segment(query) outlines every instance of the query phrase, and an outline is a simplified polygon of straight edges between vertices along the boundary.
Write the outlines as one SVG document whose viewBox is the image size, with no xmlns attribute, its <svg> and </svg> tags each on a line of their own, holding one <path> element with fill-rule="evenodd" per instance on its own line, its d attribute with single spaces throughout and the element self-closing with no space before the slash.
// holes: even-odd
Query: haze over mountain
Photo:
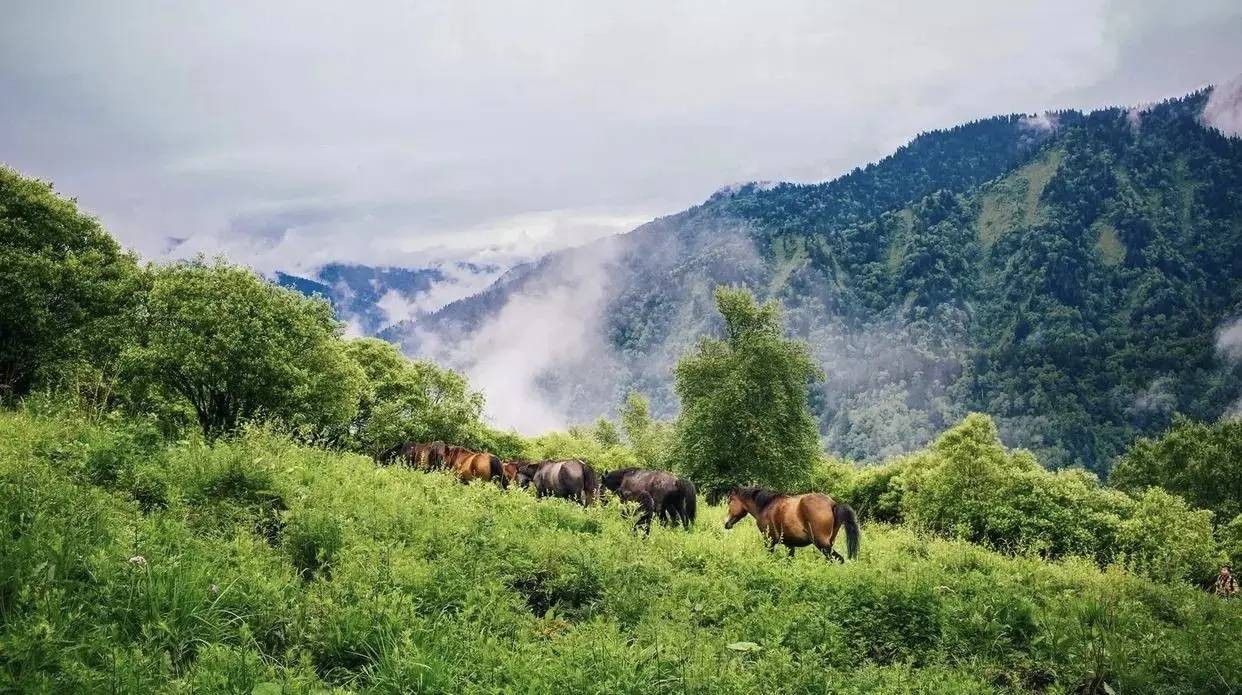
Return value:
<svg viewBox="0 0 1242 695">
<path fill-rule="evenodd" d="M 611 413 L 630 387 L 648 393 L 662 416 L 674 414 L 670 367 L 698 335 L 714 329 L 710 290 L 717 284 L 741 284 L 784 305 L 791 331 L 810 342 L 827 375 L 813 398 L 828 448 L 851 457 L 874 458 L 919 446 L 970 408 L 994 413 L 1011 443 L 1035 448 L 1050 466 L 1081 464 L 1100 469 L 1135 435 L 1166 426 L 1177 411 L 1210 420 L 1226 412 L 1242 392 L 1242 370 L 1231 347 L 1229 324 L 1242 312 L 1242 146 L 1234 127 L 1240 82 L 1152 106 L 994 117 L 922 135 L 882 161 L 821 185 L 753 184 L 725 188 L 700 205 L 613 237 L 516 266 L 483 292 L 382 332 L 407 350 L 459 367 L 485 389 L 496 421 L 532 431 Z"/>
</svg>

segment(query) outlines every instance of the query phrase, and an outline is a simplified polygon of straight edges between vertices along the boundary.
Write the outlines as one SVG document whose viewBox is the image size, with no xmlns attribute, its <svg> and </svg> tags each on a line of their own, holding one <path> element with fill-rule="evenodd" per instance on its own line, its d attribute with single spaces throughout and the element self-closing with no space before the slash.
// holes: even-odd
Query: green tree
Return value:
<svg viewBox="0 0 1242 695">
<path fill-rule="evenodd" d="M 496 438 L 482 426 L 483 396 L 470 390 L 467 380 L 460 374 L 425 361 L 411 361 L 405 358 L 394 345 L 374 338 L 362 338 L 345 343 L 345 354 L 365 372 L 367 384 L 361 395 L 353 428 L 355 440 L 360 451 L 374 455 L 405 441 L 441 440 L 452 443 L 479 446 L 479 441 Z"/>
<path fill-rule="evenodd" d="M 1158 486 L 1182 497 L 1193 506 L 1213 510 L 1216 514 L 1216 522 L 1222 524 L 1242 513 L 1242 421 L 1227 419 L 1208 424 L 1179 417 L 1172 427 L 1158 437 L 1138 439 L 1118 460 L 1109 480 L 1116 487 L 1134 493 L 1153 486 Z"/>
<path fill-rule="evenodd" d="M 809 383 L 823 375 L 813 362 L 805 345 L 782 336 L 780 312 L 775 303 L 758 304 L 747 289 L 720 287 L 715 292 L 716 305 L 724 320 L 724 339 L 702 337 L 693 352 L 681 360 L 675 368 L 675 389 L 683 409 L 676 428 L 680 465 L 686 474 L 715 496 L 738 484 L 755 483 L 783 490 L 797 490 L 809 484 L 810 471 L 820 453 L 816 427 L 808 406 L 807 393 Z"/>
<path fill-rule="evenodd" d="M 143 308 L 140 341 L 126 350 L 122 360 L 139 397 L 181 399 L 192 408 L 203 434 L 210 438 L 233 431 L 245 421 L 270 418 L 313 435 L 349 422 L 355 415 L 366 382 L 362 370 L 345 355 L 338 337 L 341 330 L 328 303 L 272 285 L 248 270 L 219 261 L 210 264 L 197 260 L 151 269 L 151 287 Z"/>
<path fill-rule="evenodd" d="M 653 468 L 666 466 L 674 443 L 674 432 L 669 423 L 656 421 L 651 417 L 648 399 L 637 391 L 632 390 L 628 394 L 620 410 L 621 429 L 629 446 L 642 467 Z"/>
<path fill-rule="evenodd" d="M 621 434 L 616 424 L 610 420 L 601 416 L 595 423 L 592 428 L 592 436 L 602 445 L 606 447 L 613 447 L 621 445 Z"/>
<path fill-rule="evenodd" d="M 74 202 L 55 195 L 50 185 L 20 175 L 0 165 L 0 289 L 0 397 L 21 396 L 40 384 L 68 385 L 85 374 L 109 386 L 120 349 L 131 336 L 132 312 L 140 295 L 140 274 L 133 256 L 123 251 L 96 220 L 80 212 Z"/>
</svg>

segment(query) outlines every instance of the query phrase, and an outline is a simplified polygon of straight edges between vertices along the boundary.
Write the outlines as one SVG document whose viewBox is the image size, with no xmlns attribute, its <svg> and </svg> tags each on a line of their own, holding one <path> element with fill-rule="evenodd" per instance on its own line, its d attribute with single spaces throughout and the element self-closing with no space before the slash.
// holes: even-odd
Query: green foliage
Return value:
<svg viewBox="0 0 1242 695">
<path fill-rule="evenodd" d="M 391 344 L 374 338 L 361 338 L 345 343 L 345 354 L 365 372 L 367 381 L 353 426 L 353 438 L 359 450 L 373 456 L 406 441 L 442 441 L 472 445 L 476 432 L 482 427 L 481 416 L 484 401 L 480 393 L 471 390 L 463 376 L 425 361 L 409 361 Z"/>
<path fill-rule="evenodd" d="M 134 399 L 151 403 L 173 398 L 189 404 L 204 435 L 212 437 L 233 431 L 248 420 L 271 418 L 312 435 L 341 426 L 354 416 L 365 381 L 361 370 L 343 354 L 337 337 L 341 330 L 327 304 L 269 284 L 248 270 L 218 262 L 211 264 L 195 261 L 151 269 L 151 288 L 144 301 L 140 340 L 127 348 L 122 359 L 133 380 Z"/>
<path fill-rule="evenodd" d="M 1032 553 L 1051 558 L 1078 556 L 1090 558 L 1102 566 L 1118 562 L 1138 573 L 1164 581 L 1185 580 L 1200 581 L 1210 576 L 1217 556 L 1209 512 L 1190 508 L 1181 499 L 1155 489 L 1133 498 L 1117 490 L 1101 487 L 1094 475 L 1079 469 L 1051 472 L 1039 466 L 1030 453 L 1005 449 L 991 418 L 974 413 L 939 437 L 930 447 L 887 464 L 858 471 L 836 495 L 856 507 L 862 517 L 892 523 L 907 522 L 945 536 L 960 538 L 1006 552 Z"/>
<path fill-rule="evenodd" d="M 1242 568 L 1242 515 L 1239 515 L 1218 530 L 1218 536 L 1222 552 L 1228 562 L 1232 564 L 1234 568 Z"/>
<path fill-rule="evenodd" d="M 521 457 L 536 460 L 580 459 L 592 465 L 599 473 L 638 465 L 638 461 L 632 451 L 618 442 L 607 444 L 602 442 L 593 429 L 571 428 L 566 432 L 552 432 L 529 439 Z"/>
<path fill-rule="evenodd" d="M 1183 498 L 1195 507 L 1213 510 L 1217 523 L 1223 523 L 1242 513 L 1242 420 L 1226 419 L 1208 424 L 1179 417 L 1172 427 L 1158 437 L 1138 439 L 1118 460 L 1110 476 L 1110 483 L 1121 489 L 1137 493 L 1148 487 L 1158 486 Z"/>
<path fill-rule="evenodd" d="M 149 448 L 127 423 L 90 424 L 72 417 L 0 412 L 0 689 L 47 692 L 526 692 L 569 691 L 667 693 L 702 692 L 1072 692 L 1087 687 L 1160 694 L 1222 691 L 1242 679 L 1242 655 L 1225 636 L 1242 631 L 1242 606 L 1181 583 L 1156 583 L 1117 568 L 1103 572 L 1089 563 L 1013 557 L 883 524 L 868 524 L 860 561 L 837 566 L 805 552 L 792 560 L 768 555 L 750 523 L 724 532 L 722 507 L 700 507 L 701 523 L 690 533 L 656 527 L 645 540 L 614 507 L 588 509 L 490 485 L 463 486 L 447 474 L 377 467 L 368 458 L 297 446 L 264 430 L 249 429 L 230 441 Z M 143 512 L 124 489 L 91 483 L 88 462 L 112 459 L 121 471 L 153 459 L 168 486 L 168 506 Z M 208 523 L 229 505 L 257 504 L 265 489 L 278 491 L 288 506 L 274 543 L 247 513 Z M 972 451 L 991 458 L 984 424 L 973 422 L 943 445 L 944 453 Z"/>
<path fill-rule="evenodd" d="M 669 461 L 675 442 L 675 430 L 671 423 L 656 421 L 651 417 L 649 400 L 640 393 L 632 390 L 628 394 L 620 410 L 621 427 L 628 445 L 641 466 L 647 468 L 665 468 L 671 465 Z"/>
<path fill-rule="evenodd" d="M 715 293 L 717 307 L 724 319 L 724 339 L 702 338 L 693 352 L 682 359 L 676 367 L 676 389 L 683 409 L 677 424 L 678 466 L 705 490 L 718 493 L 740 484 L 756 483 L 783 490 L 798 490 L 808 485 L 810 469 L 819 452 L 817 432 L 807 404 L 807 385 L 820 375 L 804 344 L 782 337 L 779 311 L 774 303 L 759 305 L 747 290 L 721 287 Z"/>
<path fill-rule="evenodd" d="M 133 330 L 133 312 L 141 290 L 141 278 L 133 255 L 124 253 L 96 220 L 80 212 L 74 202 L 57 196 L 48 184 L 24 177 L 0 165 L 0 287 L 4 288 L 0 309 L 0 398 L 25 395 L 34 387 L 49 385 L 81 391 L 92 400 L 107 403 L 115 393 L 116 357 Z"/>
</svg>

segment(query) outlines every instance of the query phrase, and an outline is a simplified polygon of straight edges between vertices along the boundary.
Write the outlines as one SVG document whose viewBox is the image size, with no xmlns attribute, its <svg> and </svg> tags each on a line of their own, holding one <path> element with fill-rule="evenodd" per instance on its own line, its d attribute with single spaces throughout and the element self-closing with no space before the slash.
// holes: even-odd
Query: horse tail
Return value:
<svg viewBox="0 0 1242 695">
<path fill-rule="evenodd" d="M 834 511 L 837 519 L 838 528 L 843 527 L 846 534 L 847 556 L 853 560 L 858 554 L 860 542 L 860 531 L 854 510 L 848 504 L 838 504 Z"/>
<path fill-rule="evenodd" d="M 588 465 L 584 463 L 581 465 L 583 477 L 583 502 L 584 506 L 589 506 L 594 505 L 599 496 L 599 482 L 595 471 Z"/>
<path fill-rule="evenodd" d="M 489 459 L 490 479 L 498 483 L 503 488 L 507 488 L 507 484 L 502 465 L 499 457 L 493 454 L 489 454 Z"/>
<path fill-rule="evenodd" d="M 678 478 L 678 488 L 682 496 L 682 501 L 683 523 L 687 530 L 695 523 L 697 510 L 697 490 L 695 486 L 690 480 Z"/>
</svg>

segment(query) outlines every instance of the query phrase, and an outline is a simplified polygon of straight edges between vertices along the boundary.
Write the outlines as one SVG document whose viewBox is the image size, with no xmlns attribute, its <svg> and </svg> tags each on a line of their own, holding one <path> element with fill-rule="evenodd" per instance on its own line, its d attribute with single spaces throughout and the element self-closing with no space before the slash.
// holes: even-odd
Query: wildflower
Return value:
<svg viewBox="0 0 1242 695">
<path fill-rule="evenodd" d="M 148 564 L 146 560 L 142 555 L 136 555 L 129 558 L 128 562 L 133 565 L 139 567 L 145 568 Z"/>
</svg>

